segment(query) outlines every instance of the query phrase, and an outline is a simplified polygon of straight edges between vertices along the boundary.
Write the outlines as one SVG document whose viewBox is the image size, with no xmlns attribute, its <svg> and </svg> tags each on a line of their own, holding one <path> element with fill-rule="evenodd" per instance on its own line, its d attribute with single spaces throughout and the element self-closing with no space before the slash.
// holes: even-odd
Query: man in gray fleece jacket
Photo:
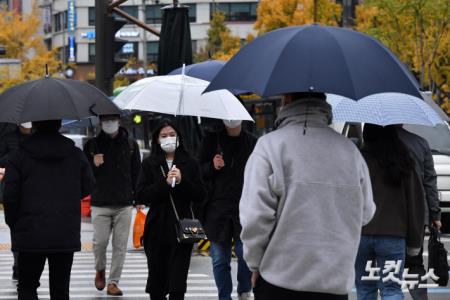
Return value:
<svg viewBox="0 0 450 300">
<path fill-rule="evenodd" d="M 314 93 L 296 93 L 284 95 L 282 109 L 276 122 L 277 130 L 260 138 L 246 166 L 243 191 L 240 203 L 240 218 L 243 228 L 241 236 L 244 246 L 244 257 L 253 274 L 254 293 L 257 300 L 272 299 L 309 299 L 347 299 L 347 295 L 354 283 L 354 265 L 360 239 L 361 228 L 370 221 L 375 212 L 370 179 L 366 163 L 356 146 L 349 140 L 329 128 L 332 119 L 331 108 L 326 102 L 326 94 Z"/>
</svg>

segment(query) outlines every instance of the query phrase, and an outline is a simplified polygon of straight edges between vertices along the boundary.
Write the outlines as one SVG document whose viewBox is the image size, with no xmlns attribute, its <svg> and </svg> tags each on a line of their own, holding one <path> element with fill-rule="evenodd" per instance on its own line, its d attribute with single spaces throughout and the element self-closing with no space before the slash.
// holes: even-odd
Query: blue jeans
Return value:
<svg viewBox="0 0 450 300">
<path fill-rule="evenodd" d="M 399 284 L 390 280 L 383 283 L 381 279 L 387 276 L 387 274 L 382 274 L 385 265 L 385 261 L 402 261 L 400 272 L 394 276 L 399 279 L 402 279 L 405 257 L 405 251 L 406 247 L 404 238 L 393 237 L 389 236 L 384 236 L 362 235 L 355 264 L 355 283 L 357 291 L 357 300 L 376 300 L 378 289 L 383 300 L 401 300 L 405 298 Z M 369 272 L 365 272 L 367 261 L 372 261 L 372 267 L 377 267 L 382 269 L 375 275 L 381 278 L 377 281 L 365 281 L 361 280 L 362 276 L 369 276 Z M 373 262 L 376 261 L 376 266 Z"/>
<path fill-rule="evenodd" d="M 213 271 L 215 280 L 219 293 L 219 300 L 231 300 L 231 294 L 233 289 L 233 285 L 231 275 L 231 256 L 232 244 L 225 242 L 211 242 L 211 254 L 213 266 Z M 238 271 L 237 277 L 238 285 L 237 290 L 239 294 L 250 292 L 252 288 L 251 283 L 251 276 L 252 274 L 243 258 L 243 245 L 241 240 L 237 240 L 235 243 L 235 252 L 238 258 Z"/>
</svg>

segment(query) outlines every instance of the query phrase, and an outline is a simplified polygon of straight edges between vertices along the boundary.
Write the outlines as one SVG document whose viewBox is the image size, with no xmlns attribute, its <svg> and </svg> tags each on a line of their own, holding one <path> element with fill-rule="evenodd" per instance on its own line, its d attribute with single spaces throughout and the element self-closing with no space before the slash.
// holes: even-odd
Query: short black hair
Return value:
<svg viewBox="0 0 450 300">
<path fill-rule="evenodd" d="M 44 133 L 52 133 L 59 132 L 62 123 L 61 120 L 46 120 L 44 121 L 36 121 L 32 122 L 32 127 L 37 131 L 35 132 Z"/>
<path fill-rule="evenodd" d="M 119 119 L 121 118 L 120 114 L 106 114 L 102 115 L 99 115 L 99 118 L 100 120 L 105 119 Z"/>
</svg>

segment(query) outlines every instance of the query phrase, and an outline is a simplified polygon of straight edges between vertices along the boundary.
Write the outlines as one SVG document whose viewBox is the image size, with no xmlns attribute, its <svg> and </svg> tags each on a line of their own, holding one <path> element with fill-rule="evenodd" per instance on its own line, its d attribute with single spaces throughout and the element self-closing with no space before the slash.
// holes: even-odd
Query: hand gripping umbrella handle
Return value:
<svg viewBox="0 0 450 300">
<path fill-rule="evenodd" d="M 174 188 L 176 184 L 176 179 L 174 176 L 172 179 L 171 187 Z M 177 166 L 173 165 L 172 168 L 172 170 Z"/>
</svg>

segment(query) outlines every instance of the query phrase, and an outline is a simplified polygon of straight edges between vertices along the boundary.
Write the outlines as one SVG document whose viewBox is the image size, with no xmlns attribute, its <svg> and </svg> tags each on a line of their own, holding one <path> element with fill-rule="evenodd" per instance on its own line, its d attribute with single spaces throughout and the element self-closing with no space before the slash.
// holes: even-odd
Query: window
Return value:
<svg viewBox="0 0 450 300">
<path fill-rule="evenodd" d="M 139 18 L 138 13 L 138 6 L 119 6 L 118 8 L 120 9 L 129 15 L 135 17 L 135 18 Z M 117 18 L 120 19 L 124 19 L 124 18 L 114 13 L 113 15 Z"/>
<path fill-rule="evenodd" d="M 189 8 L 189 20 L 192 24 L 193 23 L 197 22 L 196 17 L 196 4 L 188 4 Z"/>
<path fill-rule="evenodd" d="M 146 6 L 146 10 L 145 15 L 147 24 L 160 24 L 162 23 L 162 19 L 163 11 L 160 9 L 165 6 L 163 5 L 149 5 L 151 6 Z M 196 22 L 196 4 L 188 4 L 189 8 L 189 20 L 192 24 Z"/>
<path fill-rule="evenodd" d="M 197 47 L 197 40 L 192 40 L 192 44 L 191 42 L 192 48 L 192 53 L 195 54 L 198 52 Z"/>
<path fill-rule="evenodd" d="M 147 60 L 149 64 L 152 63 L 157 63 L 158 58 L 159 42 L 147 42 Z"/>
<path fill-rule="evenodd" d="M 54 15 L 53 14 L 55 32 L 58 32 L 67 29 L 68 22 L 67 21 L 67 11 L 62 12 L 58 13 Z"/>
<path fill-rule="evenodd" d="M 211 19 L 215 11 L 222 11 L 225 15 L 225 21 L 256 21 L 257 15 L 257 3 L 241 2 L 243 3 L 221 3 L 211 4 L 210 10 L 211 12 Z"/>
<path fill-rule="evenodd" d="M 88 23 L 89 21 L 89 26 L 95 26 L 95 22 L 96 16 L 95 7 L 89 7 L 89 19 Z"/>
<path fill-rule="evenodd" d="M 146 7 L 145 15 L 147 24 L 158 24 L 162 23 L 162 16 L 161 5 L 152 5 Z"/>
<path fill-rule="evenodd" d="M 126 43 L 122 48 L 116 57 L 118 59 L 128 59 L 132 57 L 138 57 L 138 42 L 129 42 L 131 43 Z"/>
<path fill-rule="evenodd" d="M 95 54 L 96 52 L 95 43 L 90 43 L 89 45 L 89 49 L 88 53 L 89 57 L 89 61 L 90 63 L 94 63 L 95 61 Z"/>
</svg>

